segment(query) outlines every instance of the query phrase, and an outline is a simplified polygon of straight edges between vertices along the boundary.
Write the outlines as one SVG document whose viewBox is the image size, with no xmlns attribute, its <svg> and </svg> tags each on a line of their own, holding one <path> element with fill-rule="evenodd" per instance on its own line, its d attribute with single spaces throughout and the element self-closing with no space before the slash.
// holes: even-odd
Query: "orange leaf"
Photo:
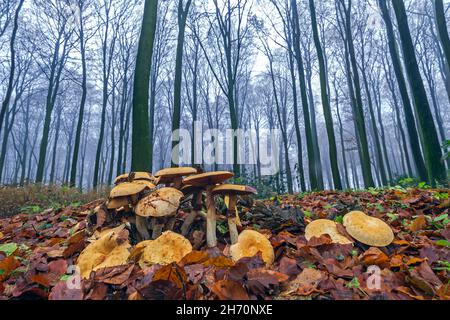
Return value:
<svg viewBox="0 0 450 320">
<path fill-rule="evenodd" d="M 389 260 L 388 256 L 379 249 L 374 247 L 370 247 L 363 255 L 362 260 L 363 264 L 367 266 L 372 265 L 382 266 L 386 265 L 389 261 Z"/>
<path fill-rule="evenodd" d="M 8 278 L 11 273 L 18 267 L 20 266 L 20 262 L 12 255 L 11 255 L 0 261 L 0 271 L 0 282 L 3 281 Z"/>
<path fill-rule="evenodd" d="M 203 251 L 193 251 L 191 252 L 182 258 L 182 259 L 178 264 L 181 266 L 189 265 L 194 264 L 202 263 L 208 260 L 209 256 L 207 252 Z"/>
<path fill-rule="evenodd" d="M 174 283 L 178 288 L 182 288 L 184 283 L 186 283 L 187 279 L 187 276 L 183 269 L 173 263 L 174 264 L 167 265 L 161 268 L 155 272 L 152 279 L 153 281 L 164 280 L 170 281 Z"/>
<path fill-rule="evenodd" d="M 217 257 L 211 258 L 204 262 L 203 265 L 206 267 L 210 266 L 214 266 L 220 268 L 228 268 L 234 266 L 235 264 L 231 259 L 224 256 L 219 256 Z"/>
<path fill-rule="evenodd" d="M 422 230 L 427 226 L 427 222 L 425 216 L 423 215 L 421 215 L 413 221 L 412 225 L 409 227 L 412 232 L 416 232 L 420 230 Z"/>
</svg>

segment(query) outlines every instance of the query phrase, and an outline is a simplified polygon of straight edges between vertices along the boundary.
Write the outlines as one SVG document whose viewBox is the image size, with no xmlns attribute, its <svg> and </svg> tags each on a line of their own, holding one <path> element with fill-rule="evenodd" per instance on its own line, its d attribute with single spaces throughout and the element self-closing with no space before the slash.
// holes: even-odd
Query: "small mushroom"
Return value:
<svg viewBox="0 0 450 320">
<path fill-rule="evenodd" d="M 143 268 L 156 264 L 163 265 L 167 265 L 174 262 L 178 262 L 185 256 L 193 250 L 191 243 L 181 235 L 170 231 L 166 231 L 155 240 L 147 241 L 143 244 L 144 248 L 139 260 L 139 265 Z M 137 247 L 141 245 L 138 243 Z"/>
<path fill-rule="evenodd" d="M 337 228 L 336 222 L 331 220 L 323 219 L 319 219 L 313 221 L 306 226 L 305 231 L 305 237 L 308 241 L 314 237 L 319 237 L 324 234 L 328 234 L 332 239 L 333 243 L 344 244 L 352 244 L 352 242 L 346 237 L 344 235 L 340 234 Z"/>
<path fill-rule="evenodd" d="M 169 168 L 163 169 L 159 171 L 154 176 L 159 179 L 159 184 L 165 184 L 167 188 L 170 186 L 178 189 L 181 188 L 182 180 L 184 176 L 188 176 L 193 174 L 197 174 L 197 169 L 190 167 L 177 167 L 173 168 Z"/>
<path fill-rule="evenodd" d="M 394 239 L 394 234 L 390 226 L 380 219 L 371 217 L 360 211 L 354 211 L 347 214 L 343 217 L 343 224 L 350 236 L 362 243 L 370 246 L 379 247 L 388 246 Z"/>
<path fill-rule="evenodd" d="M 135 180 L 132 182 L 121 182 L 117 185 L 111 190 L 109 199 L 107 205 L 108 209 L 124 210 L 128 210 L 134 206 L 139 199 L 139 195 L 144 191 L 154 189 L 155 185 L 151 182 L 147 180 Z M 145 240 L 150 237 L 146 226 L 146 221 L 136 216 L 136 227 L 141 238 Z"/>
<path fill-rule="evenodd" d="M 181 233 L 184 237 L 188 234 L 190 226 L 191 226 L 197 216 L 201 215 L 202 205 L 202 193 L 203 189 L 201 187 L 189 185 L 184 185 L 181 189 L 186 199 L 192 194 L 191 207 L 192 205 L 192 210 L 185 219 L 181 227 Z"/>
<path fill-rule="evenodd" d="M 89 278 L 91 272 L 104 268 L 125 265 L 130 254 L 129 248 L 131 247 L 128 241 L 124 239 L 122 232 L 127 232 L 122 225 L 121 227 L 102 232 L 101 237 L 87 246 L 81 253 L 77 260 L 76 264 L 80 269 L 81 276 L 84 278 Z"/>
<path fill-rule="evenodd" d="M 219 171 L 215 172 L 211 172 L 194 175 L 188 177 L 183 180 L 183 184 L 188 185 L 196 186 L 205 188 L 206 192 L 207 221 L 207 243 L 208 247 L 214 247 L 217 245 L 216 228 L 216 213 L 215 202 L 214 197 L 211 191 L 214 186 L 219 183 L 222 183 L 227 180 L 234 176 L 234 174 L 230 172 L 224 171 Z"/>
<path fill-rule="evenodd" d="M 227 215 L 229 230 L 230 234 L 231 244 L 237 243 L 238 239 L 238 235 L 237 224 L 240 224 L 239 216 L 236 208 L 237 200 L 237 195 L 248 195 L 257 193 L 256 189 L 247 186 L 239 185 L 228 184 L 225 184 L 214 187 L 212 190 L 212 195 L 222 195 L 226 198 L 225 202 L 227 206 Z"/>
<path fill-rule="evenodd" d="M 158 220 L 165 217 L 173 216 L 177 211 L 180 204 L 180 201 L 183 196 L 182 192 L 174 188 L 162 188 L 154 191 L 140 200 L 136 206 L 135 211 L 138 216 L 146 218 L 152 217 L 153 233 L 152 238 L 154 239 L 158 237 L 161 233 L 164 223 L 160 224 Z"/>
<path fill-rule="evenodd" d="M 262 234 L 256 231 L 252 230 L 244 230 L 238 237 L 238 242 L 235 244 L 230 246 L 230 253 L 233 261 L 237 261 L 245 257 L 251 257 L 255 256 L 260 251 L 263 259 L 267 266 L 270 266 L 274 261 L 275 256 L 273 247 L 268 239 Z"/>
</svg>

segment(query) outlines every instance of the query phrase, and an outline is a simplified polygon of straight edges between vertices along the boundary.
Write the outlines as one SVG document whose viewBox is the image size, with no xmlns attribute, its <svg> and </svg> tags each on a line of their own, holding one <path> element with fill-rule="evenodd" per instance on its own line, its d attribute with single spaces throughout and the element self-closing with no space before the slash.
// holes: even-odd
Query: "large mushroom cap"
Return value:
<svg viewBox="0 0 450 320">
<path fill-rule="evenodd" d="M 222 184 L 224 185 L 219 185 L 213 188 L 211 192 L 215 195 L 217 194 L 226 195 L 243 195 L 256 194 L 257 190 L 251 187 L 247 186 L 240 185 L 226 184 Z"/>
<path fill-rule="evenodd" d="M 126 197 L 129 196 L 135 195 L 147 189 L 151 189 L 151 184 L 148 183 L 150 182 L 141 181 L 139 182 L 125 182 L 118 185 L 113 188 L 110 193 L 110 198 Z"/>
<path fill-rule="evenodd" d="M 129 242 L 123 240 L 122 232 L 128 232 L 122 228 L 116 228 L 109 231 L 109 230 L 103 233 L 101 237 L 87 246 L 81 253 L 77 260 L 77 265 L 80 269 L 81 276 L 88 279 L 91 272 L 104 268 L 125 265 L 130 254 L 129 250 L 130 246 Z"/>
<path fill-rule="evenodd" d="M 255 256 L 258 252 L 262 252 L 262 257 L 266 264 L 268 266 L 272 264 L 274 260 L 274 250 L 269 240 L 265 236 L 258 232 L 253 230 L 244 230 L 238 237 L 238 242 L 230 247 L 230 253 L 233 261 L 237 261 L 245 257 L 251 257 Z"/>
<path fill-rule="evenodd" d="M 155 174 L 155 177 L 159 178 L 159 183 L 168 183 L 172 182 L 175 178 L 177 178 L 190 175 L 195 174 L 197 173 L 197 169 L 190 167 L 176 167 L 174 168 L 169 168 L 163 169 L 159 171 Z"/>
<path fill-rule="evenodd" d="M 160 217 L 169 216 L 175 214 L 180 204 L 180 201 L 183 196 L 182 192 L 174 188 L 162 188 L 152 192 L 147 196 L 141 199 L 136 206 L 135 211 L 137 215 L 145 217 Z"/>
<path fill-rule="evenodd" d="M 233 173 L 226 171 L 217 171 L 215 172 L 209 172 L 200 174 L 192 175 L 184 179 L 183 180 L 183 184 L 187 185 L 198 186 L 204 186 L 213 185 L 224 182 L 225 181 L 233 177 L 234 175 Z"/>
<path fill-rule="evenodd" d="M 390 226 L 383 221 L 377 218 L 371 217 L 360 211 L 354 211 L 345 215 L 343 219 L 343 224 L 347 231 L 352 237 L 360 242 L 370 246 L 381 247 L 388 246 L 394 239 L 394 235 Z"/>
<path fill-rule="evenodd" d="M 306 226 L 305 231 L 305 237 L 308 241 L 314 237 L 319 237 L 324 234 L 328 234 L 331 238 L 334 243 L 345 244 L 353 244 L 348 238 L 343 235 L 339 233 L 335 222 L 330 220 L 324 219 L 320 219 L 311 222 Z"/>
<path fill-rule="evenodd" d="M 193 250 L 191 243 L 181 235 L 171 231 L 167 231 L 155 240 L 145 242 L 145 247 L 139 261 L 139 265 L 143 268 L 155 264 L 166 265 L 174 262 L 178 262 L 185 256 Z"/>
</svg>

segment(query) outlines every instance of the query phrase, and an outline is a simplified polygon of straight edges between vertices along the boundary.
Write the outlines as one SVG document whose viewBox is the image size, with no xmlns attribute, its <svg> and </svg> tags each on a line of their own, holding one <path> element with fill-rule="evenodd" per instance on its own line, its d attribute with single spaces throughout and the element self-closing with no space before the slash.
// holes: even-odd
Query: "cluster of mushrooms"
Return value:
<svg viewBox="0 0 450 320">
<path fill-rule="evenodd" d="M 133 247 L 129 242 L 125 223 L 118 227 L 97 232 L 90 238 L 91 242 L 79 256 L 77 263 L 84 278 L 88 278 L 91 272 L 108 267 L 123 265 L 132 260 L 138 263 L 142 268 L 156 264 L 165 265 L 179 261 L 194 249 L 187 237 L 191 226 L 197 217 L 206 218 L 206 243 L 209 248 L 217 246 L 216 225 L 216 196 L 222 196 L 227 209 L 226 214 L 230 235 L 231 244 L 229 252 L 232 259 L 236 261 L 244 257 L 251 257 L 260 252 L 265 263 L 269 266 L 274 262 L 274 250 L 268 238 L 257 231 L 245 230 L 239 235 L 237 227 L 241 225 L 237 209 L 238 196 L 256 194 L 256 189 L 247 186 L 224 183 L 234 176 L 232 172 L 222 171 L 199 173 L 197 169 L 189 167 L 178 167 L 159 170 L 154 176 L 147 172 L 134 172 L 118 176 L 115 180 L 115 187 L 111 190 L 109 198 L 104 205 L 109 212 L 117 213 L 121 212 L 132 213 L 131 221 L 135 224 L 139 242 Z M 181 234 L 173 232 L 178 210 L 182 201 L 190 201 L 192 209 L 184 220 L 181 229 Z M 203 213 L 203 194 L 205 194 L 206 213 Z"/>
<path fill-rule="evenodd" d="M 192 224 L 198 216 L 206 219 L 206 243 L 209 248 L 217 246 L 216 227 L 216 195 L 224 198 L 231 243 L 229 254 L 234 262 L 246 257 L 252 257 L 259 252 L 266 265 L 270 266 L 274 261 L 275 256 L 273 247 L 265 235 L 253 230 L 244 230 L 239 234 L 238 229 L 241 225 L 237 209 L 238 196 L 255 194 L 256 190 L 251 187 L 224 183 L 233 176 L 232 172 L 223 171 L 202 173 L 200 169 L 186 167 L 161 169 L 154 176 L 147 172 L 135 172 L 118 176 L 115 180 L 115 186 L 110 193 L 110 197 L 104 205 L 109 212 L 117 213 L 122 212 L 130 213 L 137 230 L 137 244 L 133 247 L 129 241 L 129 232 L 126 224 L 110 229 L 95 232 L 90 239 L 90 243 L 81 253 L 77 260 L 77 264 L 84 278 L 89 278 L 92 271 L 123 265 L 133 261 L 143 268 L 157 264 L 164 265 L 180 261 L 194 249 L 187 237 Z M 393 231 L 384 221 L 367 215 L 359 211 L 352 211 L 343 217 L 343 227 L 332 220 L 321 219 L 309 222 L 305 230 L 305 237 L 308 241 L 326 234 L 331 238 L 332 243 L 351 244 L 353 239 L 370 246 L 381 247 L 389 245 L 394 239 Z M 180 234 L 173 232 L 180 204 L 190 200 L 192 209 L 185 218 L 180 229 Z M 205 194 L 206 214 L 202 212 L 203 204 L 203 194 Z"/>
<path fill-rule="evenodd" d="M 238 235 L 237 227 L 240 223 L 236 205 L 238 196 L 256 194 L 256 189 L 247 186 L 228 184 L 223 183 L 234 176 L 232 172 L 222 171 L 198 173 L 197 169 L 189 167 L 163 168 L 153 176 L 146 172 L 135 172 L 118 176 L 115 181 L 115 187 L 111 190 L 109 199 L 106 205 L 109 210 L 124 211 L 133 211 L 136 216 L 136 227 L 140 236 L 141 240 L 156 239 L 162 232 L 164 227 L 168 230 L 172 230 L 176 220 L 176 215 L 182 199 L 191 199 L 192 210 L 185 220 L 181 228 L 181 235 L 186 236 L 191 225 L 197 216 L 204 216 L 206 220 L 206 234 L 208 248 L 217 246 L 216 229 L 216 207 L 215 196 L 223 196 L 227 209 L 227 216 L 230 233 L 231 244 L 237 243 Z M 202 213 L 203 199 L 203 193 L 206 193 L 206 202 L 207 214 Z M 151 226 L 147 225 L 151 218 Z M 152 232 L 151 237 L 149 232 L 150 228 Z M 163 186 L 161 189 L 156 186 Z"/>
</svg>

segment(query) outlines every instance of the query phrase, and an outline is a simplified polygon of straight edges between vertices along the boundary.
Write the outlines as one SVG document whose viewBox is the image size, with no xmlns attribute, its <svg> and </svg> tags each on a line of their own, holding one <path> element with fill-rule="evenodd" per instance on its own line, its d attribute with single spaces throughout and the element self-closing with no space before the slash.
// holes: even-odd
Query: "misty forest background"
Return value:
<svg viewBox="0 0 450 320">
<path fill-rule="evenodd" d="M 205 166 L 206 170 L 228 169 L 264 194 L 266 190 L 280 193 L 330 189 L 365 188 L 390 185 L 403 180 L 425 182 L 430 185 L 447 185 L 450 165 L 447 152 L 450 135 L 450 2 L 441 0 L 372 0 L 368 1 L 254 0 L 1 0 L 0 5 L 0 183 L 6 185 L 41 183 L 75 186 L 85 190 L 111 185 L 116 175 L 132 170 L 156 171 L 171 164 L 172 131 L 180 127 L 193 131 L 193 121 L 201 121 L 204 128 L 280 129 L 281 133 L 279 161 L 281 172 L 275 176 L 261 177 L 261 165 Z"/>
</svg>

